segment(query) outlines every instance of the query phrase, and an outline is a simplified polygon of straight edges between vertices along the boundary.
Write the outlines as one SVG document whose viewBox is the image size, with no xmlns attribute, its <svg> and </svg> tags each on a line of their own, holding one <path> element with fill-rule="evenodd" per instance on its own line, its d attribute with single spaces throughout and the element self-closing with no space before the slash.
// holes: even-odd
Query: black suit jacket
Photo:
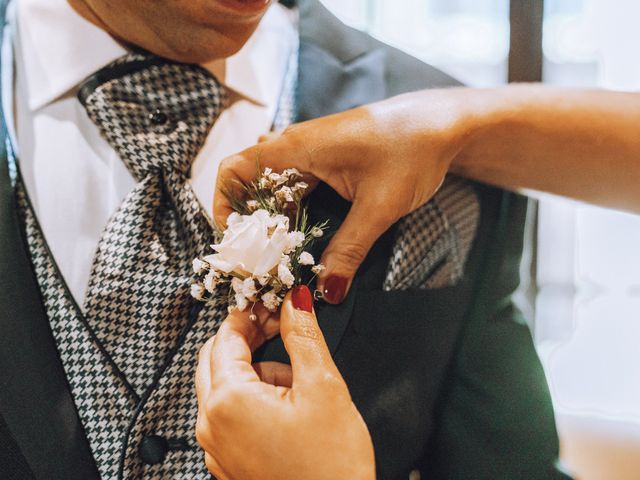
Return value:
<svg viewBox="0 0 640 480">
<path fill-rule="evenodd" d="M 393 228 L 380 239 L 360 270 L 348 299 L 340 306 L 318 305 L 319 319 L 330 348 L 373 437 L 379 478 L 406 478 L 411 470 L 420 469 L 426 478 L 555 479 L 553 465 L 558 449 L 548 391 L 527 330 L 520 324 L 508 298 L 517 285 L 525 207 L 525 200 L 503 191 L 477 185 L 481 206 L 481 220 L 464 279 L 455 287 L 433 290 L 385 292 L 380 289 L 393 239 Z M 12 183 L 4 141 L 0 143 L 0 478 L 86 480 L 99 476 L 74 405 L 43 306 L 17 217 Z M 302 0 L 300 6 L 300 71 L 298 96 L 299 120 L 311 119 L 412 90 L 457 85 L 457 81 L 411 57 L 341 24 L 315 0 Z M 335 231 L 350 206 L 326 187 L 320 187 L 311 200 L 313 218 L 330 220 Z M 257 359 L 288 360 L 281 342 L 278 338 L 257 353 Z M 5 124 L 1 125 L 0 135 L 6 140 Z"/>
</svg>

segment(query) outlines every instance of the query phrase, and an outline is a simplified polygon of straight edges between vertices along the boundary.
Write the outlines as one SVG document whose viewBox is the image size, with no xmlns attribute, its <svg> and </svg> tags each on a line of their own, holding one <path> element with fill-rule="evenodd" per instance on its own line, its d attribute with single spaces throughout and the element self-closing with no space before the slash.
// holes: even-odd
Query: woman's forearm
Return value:
<svg viewBox="0 0 640 480">
<path fill-rule="evenodd" d="M 451 163 L 451 172 L 483 182 L 514 190 L 529 189 L 560 195 L 595 204 L 640 213 L 640 94 L 592 90 L 572 90 L 533 85 L 518 85 L 488 90 L 459 90 L 457 100 L 466 114 L 458 124 L 462 132 L 461 148 Z"/>
</svg>

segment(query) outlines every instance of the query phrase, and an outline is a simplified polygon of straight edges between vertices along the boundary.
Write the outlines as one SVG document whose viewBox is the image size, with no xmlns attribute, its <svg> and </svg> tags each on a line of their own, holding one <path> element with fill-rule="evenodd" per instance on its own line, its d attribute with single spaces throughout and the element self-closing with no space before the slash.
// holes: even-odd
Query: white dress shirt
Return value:
<svg viewBox="0 0 640 480">
<path fill-rule="evenodd" d="M 14 82 L 4 81 L 5 89 L 15 85 L 13 92 L 14 117 L 4 112 L 13 134 L 21 173 L 48 245 L 77 304 L 82 305 L 95 251 L 107 221 L 134 186 L 134 180 L 116 153 L 100 135 L 97 127 L 90 121 L 76 96 L 79 84 L 93 73 L 126 53 L 125 49 L 109 35 L 81 17 L 63 0 L 18 0 L 9 16 L 9 27 L 13 48 Z M 259 136 L 269 131 L 275 114 L 289 58 L 297 43 L 297 28 L 295 14 L 275 3 L 268 11 L 253 35 L 240 52 L 230 58 L 205 65 L 230 91 L 231 103 L 216 122 L 202 150 L 192 166 L 192 185 L 203 206 L 211 213 L 215 180 L 219 161 L 256 143 Z M 11 99 L 12 93 L 5 91 L 2 98 Z"/>
</svg>

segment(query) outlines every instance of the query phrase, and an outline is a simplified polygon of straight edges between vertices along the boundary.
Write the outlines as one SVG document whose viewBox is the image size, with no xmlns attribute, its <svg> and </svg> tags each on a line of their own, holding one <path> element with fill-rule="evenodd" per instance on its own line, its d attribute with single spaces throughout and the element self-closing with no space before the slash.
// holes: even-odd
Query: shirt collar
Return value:
<svg viewBox="0 0 640 480">
<path fill-rule="evenodd" d="M 79 84 L 93 73 L 127 53 L 127 49 L 105 32 L 76 13 L 66 0 L 19 0 L 17 4 L 17 33 L 15 41 L 17 54 L 23 63 L 29 107 L 32 111 L 38 110 L 77 88 Z M 274 58 L 263 53 L 265 48 L 279 48 L 278 40 L 290 42 L 291 35 L 297 33 L 287 10 L 275 3 L 267 12 L 256 30 L 245 46 L 236 54 L 226 59 L 212 62 L 202 66 L 213 73 L 225 86 L 251 102 L 263 105 L 267 104 L 273 95 L 274 88 L 267 76 L 258 74 L 263 70 L 264 58 Z M 284 49 L 281 56 L 284 63 L 289 53 L 289 49 Z M 284 36 L 283 29 L 288 32 Z"/>
</svg>

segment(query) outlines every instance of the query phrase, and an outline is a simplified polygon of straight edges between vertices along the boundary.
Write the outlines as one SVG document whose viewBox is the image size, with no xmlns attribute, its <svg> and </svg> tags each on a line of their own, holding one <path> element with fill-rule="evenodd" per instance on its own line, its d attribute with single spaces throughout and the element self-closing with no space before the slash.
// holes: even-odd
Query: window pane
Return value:
<svg viewBox="0 0 640 480">
<path fill-rule="evenodd" d="M 640 470 L 640 305 L 640 217 L 572 204 L 561 200 L 545 200 L 540 205 L 538 276 L 540 291 L 537 302 L 536 337 L 552 390 L 567 463 L 574 468 L 579 478 L 633 479 Z M 637 21 L 640 16 L 640 3 L 635 0 L 547 0 L 544 30 L 545 82 L 573 86 L 594 86 L 635 91 L 640 88 L 640 60 L 636 54 L 640 39 Z"/>
<path fill-rule="evenodd" d="M 379 0 L 322 0 L 325 5 L 347 24 L 369 31 L 372 35 L 417 57 L 443 70 L 471 86 L 491 86 L 506 82 L 509 45 L 509 0 L 404 0 L 395 2 Z"/>
</svg>

